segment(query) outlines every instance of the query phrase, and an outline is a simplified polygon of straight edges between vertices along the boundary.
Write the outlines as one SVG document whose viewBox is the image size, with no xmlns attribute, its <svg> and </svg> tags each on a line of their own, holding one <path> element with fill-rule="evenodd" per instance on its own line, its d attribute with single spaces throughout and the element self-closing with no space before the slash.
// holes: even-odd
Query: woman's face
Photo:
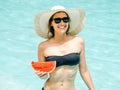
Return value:
<svg viewBox="0 0 120 90">
<path fill-rule="evenodd" d="M 63 12 L 58 12 L 60 13 L 56 13 L 53 17 L 53 19 L 51 23 L 51 27 L 52 25 L 54 29 L 54 33 L 66 33 L 67 29 L 68 29 L 69 19 L 65 13 Z"/>
</svg>

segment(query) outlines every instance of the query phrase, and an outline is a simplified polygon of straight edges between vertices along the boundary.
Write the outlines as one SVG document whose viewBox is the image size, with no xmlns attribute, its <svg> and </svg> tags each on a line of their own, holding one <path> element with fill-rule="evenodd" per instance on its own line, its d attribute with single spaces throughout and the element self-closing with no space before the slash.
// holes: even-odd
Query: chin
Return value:
<svg viewBox="0 0 120 90">
<path fill-rule="evenodd" d="M 66 29 L 59 29 L 60 31 L 65 32 L 68 30 Z"/>
<path fill-rule="evenodd" d="M 64 33 L 62 34 L 66 33 L 66 30 L 62 30 L 61 33 Z"/>
</svg>

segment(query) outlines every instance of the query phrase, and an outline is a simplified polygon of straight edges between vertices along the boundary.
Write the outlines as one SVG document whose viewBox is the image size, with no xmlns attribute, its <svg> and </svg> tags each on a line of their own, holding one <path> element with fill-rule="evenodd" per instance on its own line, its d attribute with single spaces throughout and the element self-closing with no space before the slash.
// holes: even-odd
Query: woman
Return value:
<svg viewBox="0 0 120 90">
<path fill-rule="evenodd" d="M 80 9 L 65 9 L 64 7 L 60 6 L 56 6 L 52 8 L 52 10 L 42 12 L 38 14 L 37 15 L 35 19 L 35 29 L 38 35 L 44 38 L 47 38 L 47 40 L 39 44 L 38 51 L 38 60 L 41 62 L 49 61 L 54 60 L 56 61 L 56 68 L 53 72 L 49 73 L 50 77 L 47 80 L 42 90 L 75 90 L 74 82 L 78 68 L 82 77 L 89 89 L 90 90 L 94 90 L 94 86 L 89 72 L 87 68 L 85 57 L 84 45 L 84 41 L 83 38 L 76 36 L 75 35 L 79 33 L 81 31 L 84 24 L 85 18 L 85 14 L 84 10 Z M 41 78 L 42 78 L 48 75 L 48 73 L 37 71 L 36 70 L 36 74 Z"/>
</svg>

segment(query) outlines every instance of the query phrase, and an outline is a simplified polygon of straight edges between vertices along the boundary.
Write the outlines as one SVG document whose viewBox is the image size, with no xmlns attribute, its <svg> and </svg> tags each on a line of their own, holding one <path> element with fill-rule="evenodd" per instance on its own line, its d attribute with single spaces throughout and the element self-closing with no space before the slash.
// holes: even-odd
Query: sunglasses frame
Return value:
<svg viewBox="0 0 120 90">
<path fill-rule="evenodd" d="M 64 18 L 57 17 L 59 18 L 55 18 L 53 19 L 56 24 L 60 23 L 62 20 L 64 23 L 68 23 L 70 20 L 70 18 L 68 17 L 62 17 Z"/>
</svg>

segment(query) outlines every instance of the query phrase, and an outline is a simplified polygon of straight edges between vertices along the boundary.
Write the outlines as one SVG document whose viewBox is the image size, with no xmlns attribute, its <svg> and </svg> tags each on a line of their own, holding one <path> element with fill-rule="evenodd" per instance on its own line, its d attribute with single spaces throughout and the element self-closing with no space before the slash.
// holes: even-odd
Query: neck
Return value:
<svg viewBox="0 0 120 90">
<path fill-rule="evenodd" d="M 66 41 L 67 37 L 67 35 L 66 34 L 62 35 L 58 35 L 58 34 L 54 36 L 54 41 L 57 43 L 64 43 Z"/>
</svg>

